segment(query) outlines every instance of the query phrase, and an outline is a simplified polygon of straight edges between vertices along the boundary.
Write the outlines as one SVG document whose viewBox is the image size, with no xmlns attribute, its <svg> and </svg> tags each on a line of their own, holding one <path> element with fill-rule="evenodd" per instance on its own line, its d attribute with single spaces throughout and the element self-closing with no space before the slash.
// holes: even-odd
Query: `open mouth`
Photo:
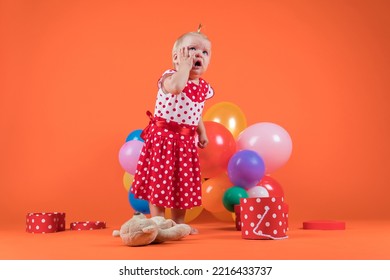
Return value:
<svg viewBox="0 0 390 280">
<path fill-rule="evenodd" d="M 198 62 L 197 60 L 194 64 L 195 67 L 201 67 L 202 66 L 202 62 L 198 60 Z"/>
</svg>

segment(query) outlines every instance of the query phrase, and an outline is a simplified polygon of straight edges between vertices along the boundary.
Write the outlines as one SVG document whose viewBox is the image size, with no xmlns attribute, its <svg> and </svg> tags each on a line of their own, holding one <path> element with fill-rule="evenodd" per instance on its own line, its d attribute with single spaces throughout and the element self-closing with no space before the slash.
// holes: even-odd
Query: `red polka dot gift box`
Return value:
<svg viewBox="0 0 390 280">
<path fill-rule="evenodd" d="M 26 216 L 26 231 L 30 233 L 52 233 L 66 230 L 65 229 L 65 213 L 54 212 L 50 212 L 46 213 L 42 212 L 40 213 L 28 213 Z"/>
<path fill-rule="evenodd" d="M 288 237 L 286 234 L 287 232 L 288 219 L 287 214 L 287 206 L 284 202 L 284 197 L 259 197 L 257 198 L 242 198 L 240 201 L 240 210 L 241 230 L 242 238 L 247 239 L 284 239 Z"/>
<path fill-rule="evenodd" d="M 106 222 L 100 221 L 84 221 L 82 222 L 72 222 L 70 225 L 70 229 L 73 230 L 77 230 L 79 231 L 84 230 L 88 230 L 105 229 L 106 227 Z"/>
<path fill-rule="evenodd" d="M 235 220 L 236 229 L 239 231 L 241 230 L 241 216 L 240 211 L 241 213 L 241 208 L 240 204 L 236 204 L 235 206 L 234 204 Z"/>
</svg>

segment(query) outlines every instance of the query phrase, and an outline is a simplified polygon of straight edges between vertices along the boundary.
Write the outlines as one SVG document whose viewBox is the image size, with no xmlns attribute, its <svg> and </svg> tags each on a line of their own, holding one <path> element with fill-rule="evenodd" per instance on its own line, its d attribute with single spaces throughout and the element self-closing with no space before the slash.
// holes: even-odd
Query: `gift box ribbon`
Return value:
<svg viewBox="0 0 390 280">
<path fill-rule="evenodd" d="M 240 200 L 240 214 L 242 238 L 247 239 L 283 239 L 287 238 L 286 231 L 287 233 L 287 207 L 283 200 L 283 197 L 263 197 L 261 198 L 244 198 Z"/>
</svg>

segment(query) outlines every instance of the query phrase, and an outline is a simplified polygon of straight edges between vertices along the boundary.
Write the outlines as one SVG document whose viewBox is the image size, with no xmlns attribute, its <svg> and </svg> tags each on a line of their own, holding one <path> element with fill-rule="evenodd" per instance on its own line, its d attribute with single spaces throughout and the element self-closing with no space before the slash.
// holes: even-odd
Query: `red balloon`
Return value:
<svg viewBox="0 0 390 280">
<path fill-rule="evenodd" d="M 281 185 L 273 178 L 268 175 L 265 175 L 257 185 L 258 186 L 260 186 L 266 188 L 268 192 L 270 197 L 284 197 L 284 192 Z"/>
<path fill-rule="evenodd" d="M 222 173 L 227 171 L 227 168 L 229 160 L 236 150 L 236 143 L 234 138 L 232 134 L 226 127 L 219 123 L 211 121 L 204 121 L 204 124 L 209 142 L 207 146 L 203 149 L 199 149 L 199 154 L 202 177 L 206 178 L 210 178 L 218 175 Z"/>
</svg>

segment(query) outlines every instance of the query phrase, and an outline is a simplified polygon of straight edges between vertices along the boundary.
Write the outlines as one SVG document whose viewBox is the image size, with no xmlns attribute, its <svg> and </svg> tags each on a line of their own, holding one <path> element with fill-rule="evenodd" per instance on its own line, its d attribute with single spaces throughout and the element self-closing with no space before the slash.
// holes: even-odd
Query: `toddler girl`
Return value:
<svg viewBox="0 0 390 280">
<path fill-rule="evenodd" d="M 189 32 L 178 38 L 173 46 L 172 57 L 174 69 L 168 70 L 164 72 L 158 82 L 158 90 L 153 116 L 149 111 L 148 114 L 151 120 L 149 126 L 144 130 L 142 135 L 145 140 L 144 146 L 141 152 L 131 191 L 137 199 L 149 200 L 150 212 L 152 216 L 165 216 L 165 208 L 171 208 L 172 219 L 177 223 L 184 223 L 186 210 L 201 205 L 201 178 L 198 152 L 195 139 L 196 132 L 198 136 L 198 144 L 199 148 L 205 148 L 208 143 L 205 127 L 202 120 L 202 113 L 205 101 L 213 96 L 213 91 L 209 84 L 201 78 L 207 69 L 210 61 L 211 53 L 211 42 L 199 29 L 198 32 Z M 192 234 L 197 233 L 197 229 L 193 229 Z"/>
</svg>

